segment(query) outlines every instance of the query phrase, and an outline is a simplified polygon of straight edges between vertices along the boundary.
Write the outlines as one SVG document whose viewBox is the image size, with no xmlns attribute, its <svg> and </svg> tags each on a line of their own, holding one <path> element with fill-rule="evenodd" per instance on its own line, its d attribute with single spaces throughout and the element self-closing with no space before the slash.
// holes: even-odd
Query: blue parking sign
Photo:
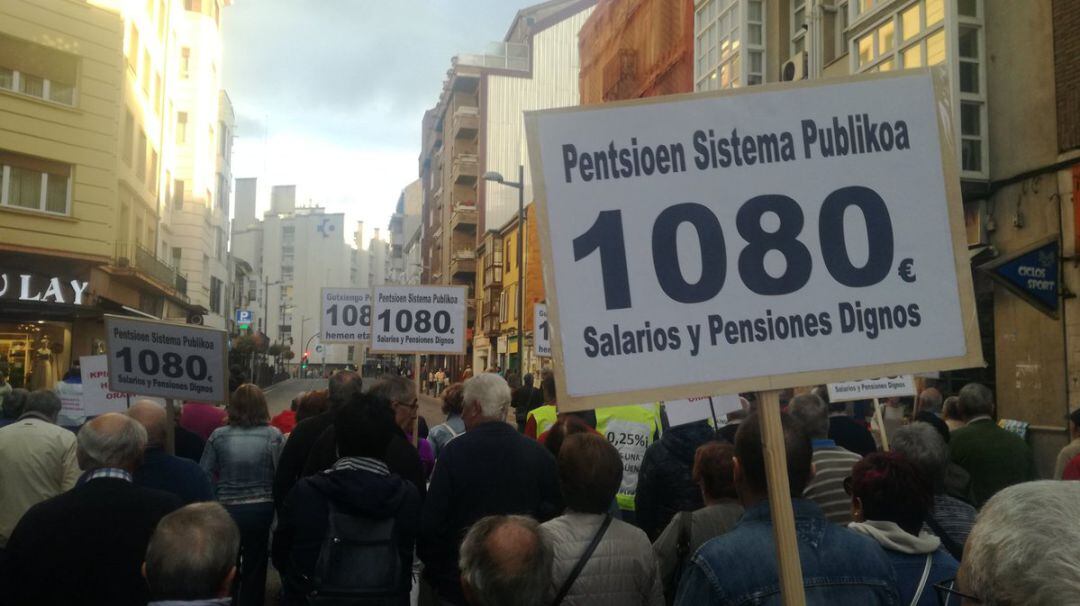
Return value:
<svg viewBox="0 0 1080 606">
<path fill-rule="evenodd" d="M 237 309 L 236 312 L 236 324 L 246 325 L 251 324 L 253 320 L 253 312 L 250 310 Z"/>
</svg>

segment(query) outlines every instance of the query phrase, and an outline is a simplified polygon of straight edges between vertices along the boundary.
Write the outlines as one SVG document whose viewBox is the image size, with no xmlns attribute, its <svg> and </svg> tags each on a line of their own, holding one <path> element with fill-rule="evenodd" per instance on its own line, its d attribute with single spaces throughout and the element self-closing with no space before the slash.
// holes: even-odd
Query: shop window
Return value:
<svg viewBox="0 0 1080 606">
<path fill-rule="evenodd" d="M 10 153 L 0 150 L 0 205 L 60 215 L 68 215 L 70 206 L 71 165 Z"/>
</svg>

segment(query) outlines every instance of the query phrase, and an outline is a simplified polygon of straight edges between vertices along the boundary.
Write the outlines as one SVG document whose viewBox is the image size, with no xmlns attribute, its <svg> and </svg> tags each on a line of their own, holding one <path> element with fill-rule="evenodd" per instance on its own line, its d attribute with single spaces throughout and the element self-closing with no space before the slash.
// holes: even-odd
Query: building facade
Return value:
<svg viewBox="0 0 1080 606">
<path fill-rule="evenodd" d="M 0 363 L 14 384 L 31 388 L 51 387 L 78 356 L 104 352 L 102 314 L 115 313 L 183 322 L 200 318 L 200 309 L 189 301 L 187 281 L 166 256 L 160 255 L 164 161 L 168 136 L 163 132 L 171 97 L 166 86 L 171 28 L 180 3 L 162 0 L 134 6 L 42 0 L 36 3 L 0 2 L 0 216 Z"/>
</svg>

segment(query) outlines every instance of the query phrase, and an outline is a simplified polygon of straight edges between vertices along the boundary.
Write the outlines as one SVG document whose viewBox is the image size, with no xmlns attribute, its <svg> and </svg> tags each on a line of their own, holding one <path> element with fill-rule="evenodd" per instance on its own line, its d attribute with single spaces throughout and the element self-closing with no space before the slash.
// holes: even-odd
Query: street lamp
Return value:
<svg viewBox="0 0 1080 606">
<path fill-rule="evenodd" d="M 300 342 L 305 344 L 304 339 L 305 325 L 307 321 L 311 319 L 310 317 L 302 317 L 301 328 L 301 337 Z M 303 354 L 307 351 L 306 343 L 301 353 L 303 359 Z M 312 337 L 316 336 L 314 333 Z"/>
<path fill-rule="evenodd" d="M 518 190 L 518 209 L 519 231 L 517 241 L 517 260 L 519 291 L 517 299 L 518 334 L 517 338 L 519 347 L 519 374 L 524 374 L 524 357 L 525 353 L 524 338 L 524 320 L 523 313 L 525 289 L 524 285 L 525 277 L 523 263 L 523 245 L 525 217 L 524 212 L 524 166 L 519 164 L 518 181 L 507 181 L 502 174 L 496 171 L 486 171 L 482 177 L 486 181 L 498 183 Z"/>
</svg>

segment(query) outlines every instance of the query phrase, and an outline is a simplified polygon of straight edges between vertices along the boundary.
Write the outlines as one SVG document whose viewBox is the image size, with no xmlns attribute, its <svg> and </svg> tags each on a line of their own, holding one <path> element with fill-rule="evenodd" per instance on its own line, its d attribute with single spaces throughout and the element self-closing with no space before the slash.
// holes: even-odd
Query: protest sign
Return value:
<svg viewBox="0 0 1080 606">
<path fill-rule="evenodd" d="M 322 309 L 319 338 L 320 343 L 351 343 L 369 341 L 371 337 L 370 331 L 372 311 L 371 304 L 371 290 L 356 288 L 321 288 Z"/>
<path fill-rule="evenodd" d="M 372 296 L 372 353 L 407 353 L 464 354 L 466 350 L 466 303 L 467 291 L 465 286 L 380 286 L 374 288 Z"/>
<path fill-rule="evenodd" d="M 128 406 L 129 394 L 110 390 L 108 386 L 109 376 L 107 355 L 80 356 L 80 363 L 83 391 L 82 395 L 83 407 L 87 416 L 95 416 L 111 412 L 123 412 Z"/>
<path fill-rule="evenodd" d="M 829 402 L 842 402 L 869 399 L 883 399 L 893 397 L 915 396 L 917 392 L 913 374 L 895 376 L 827 384 Z"/>
<path fill-rule="evenodd" d="M 534 304 L 534 334 L 533 338 L 535 346 L 535 356 L 543 358 L 551 358 L 551 341 L 550 337 L 551 327 L 548 317 L 546 304 L 540 303 Z"/>
<path fill-rule="evenodd" d="M 527 113 L 526 118 L 544 264 L 560 409 L 575 410 L 622 403 L 799 386 L 868 377 L 982 365 L 952 135 L 944 71 L 909 70 L 902 73 L 749 88 L 716 95 L 681 96 Z"/>
<path fill-rule="evenodd" d="M 669 427 L 673 427 L 701 420 L 708 420 L 713 421 L 716 427 L 721 427 L 728 422 L 728 414 L 733 411 L 743 409 L 742 402 L 738 395 L 721 395 L 723 396 L 701 397 L 664 401 L 663 404 Z"/>
<path fill-rule="evenodd" d="M 206 401 L 224 401 L 228 400 L 226 336 L 224 331 L 186 324 L 180 324 L 111 315 L 105 315 L 105 324 L 109 379 L 108 388 L 117 392 L 158 396 L 169 399 L 192 399 Z"/>
</svg>

